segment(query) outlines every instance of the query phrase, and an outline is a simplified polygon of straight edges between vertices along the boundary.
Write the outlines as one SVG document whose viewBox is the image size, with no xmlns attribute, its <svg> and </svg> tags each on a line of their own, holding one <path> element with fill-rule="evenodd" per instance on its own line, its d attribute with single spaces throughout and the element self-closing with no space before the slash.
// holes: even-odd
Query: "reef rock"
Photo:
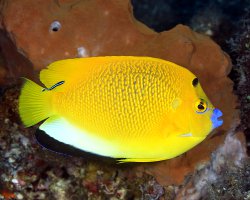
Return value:
<svg viewBox="0 0 250 200">
<path fill-rule="evenodd" d="M 35 1 L 25 0 L 14 0 L 10 1 L 6 0 L 2 0 L 0 4 L 1 15 L 0 26 L 6 40 L 0 40 L 0 47 L 2 51 L 10 45 L 15 44 L 15 51 L 19 52 L 23 57 L 22 61 L 27 59 L 27 67 L 31 63 L 34 70 L 38 71 L 53 61 L 67 58 L 97 56 L 112 55 L 152 56 L 172 61 L 189 69 L 197 75 L 201 82 L 205 91 L 215 106 L 222 110 L 224 114 L 223 119 L 225 124 L 217 130 L 207 139 L 204 142 L 185 154 L 177 158 L 157 163 L 149 164 L 141 164 L 140 167 L 134 167 L 139 171 L 144 171 L 155 176 L 159 182 L 165 185 L 174 183 L 178 184 L 182 182 L 185 176 L 201 163 L 207 161 L 210 155 L 224 140 L 226 131 L 230 128 L 233 123 L 238 116 L 235 110 L 236 98 L 232 92 L 232 82 L 227 76 L 231 69 L 231 63 L 227 54 L 223 52 L 219 46 L 208 37 L 194 32 L 188 26 L 178 25 L 170 30 L 159 33 L 155 32 L 136 20 L 133 16 L 131 5 L 129 0 L 112 0 L 108 1 L 98 0 L 85 1 L 73 0 L 59 0 L 55 1 L 51 0 L 46 1 L 40 0 Z M 24 64 L 19 65 L 12 57 L 12 52 L 4 54 L 7 73 L 11 78 L 17 76 L 33 72 L 30 67 L 24 68 Z M 10 49 L 14 52 L 14 47 Z M 12 66 L 14 62 L 17 66 Z"/>
</svg>

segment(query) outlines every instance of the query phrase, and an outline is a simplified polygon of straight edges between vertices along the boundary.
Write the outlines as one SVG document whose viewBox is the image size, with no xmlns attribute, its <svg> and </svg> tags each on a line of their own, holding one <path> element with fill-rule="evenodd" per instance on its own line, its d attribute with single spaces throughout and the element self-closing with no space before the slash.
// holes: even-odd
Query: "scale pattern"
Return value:
<svg viewBox="0 0 250 200">
<path fill-rule="evenodd" d="M 138 139 L 144 137 L 149 137 L 157 127 L 161 121 L 164 115 L 171 111 L 172 102 L 179 96 L 182 89 L 180 78 L 182 73 L 180 69 L 176 70 L 171 66 L 155 61 L 133 60 L 131 61 L 119 61 L 105 64 L 104 66 L 97 66 L 97 70 L 93 69 L 89 76 L 84 80 L 79 80 L 67 91 L 66 91 L 58 98 L 59 112 L 73 123 L 77 124 L 79 127 L 112 140 L 119 139 Z"/>
</svg>

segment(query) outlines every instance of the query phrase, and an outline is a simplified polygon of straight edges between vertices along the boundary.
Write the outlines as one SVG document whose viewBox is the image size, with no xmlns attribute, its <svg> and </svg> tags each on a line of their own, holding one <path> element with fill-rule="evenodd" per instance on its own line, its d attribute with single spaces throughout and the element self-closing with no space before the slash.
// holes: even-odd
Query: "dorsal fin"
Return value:
<svg viewBox="0 0 250 200">
<path fill-rule="evenodd" d="M 54 85 L 59 82 L 64 81 L 67 83 L 62 86 L 64 87 L 73 81 L 80 77 L 83 78 L 84 75 L 88 75 L 92 70 L 92 69 L 99 70 L 96 68 L 100 68 L 104 63 L 108 62 L 121 59 L 121 57 L 113 56 L 108 56 L 106 57 L 98 57 L 80 58 L 68 59 L 56 61 L 50 64 L 47 68 L 48 69 L 43 69 L 40 73 L 40 79 L 43 84 L 48 88 L 52 87 Z"/>
<path fill-rule="evenodd" d="M 47 68 L 48 69 L 43 69 L 40 73 L 40 79 L 43 84 L 48 88 L 50 88 L 57 83 L 63 81 L 66 83 L 56 89 L 61 89 L 67 86 L 75 80 L 78 80 L 79 77 L 83 78 L 84 75 L 88 75 L 92 70 L 92 69 L 97 70 L 101 68 L 104 64 L 108 62 L 109 63 L 113 61 L 117 61 L 140 60 L 159 61 L 164 62 L 160 59 L 156 58 L 145 57 L 123 56 L 106 56 L 102 57 L 98 57 L 80 58 L 68 59 L 64 60 L 56 61 L 50 64 Z M 174 65 L 176 64 L 166 61 L 164 61 L 166 63 L 168 63 L 168 65 Z"/>
<path fill-rule="evenodd" d="M 66 60 L 62 60 L 51 63 L 46 69 L 43 69 L 40 73 L 40 79 L 43 84 L 48 88 L 50 88 L 57 83 L 63 81 L 68 84 L 70 82 L 76 78 L 76 76 L 81 75 L 83 72 L 84 74 L 84 67 L 85 63 L 84 60 L 80 59 L 68 59 Z"/>
</svg>

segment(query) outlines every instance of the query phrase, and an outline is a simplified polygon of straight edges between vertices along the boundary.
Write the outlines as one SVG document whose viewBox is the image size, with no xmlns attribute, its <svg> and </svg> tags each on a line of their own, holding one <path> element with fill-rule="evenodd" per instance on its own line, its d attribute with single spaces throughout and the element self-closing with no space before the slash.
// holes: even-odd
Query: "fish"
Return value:
<svg viewBox="0 0 250 200">
<path fill-rule="evenodd" d="M 191 71 L 170 61 L 151 57 L 123 56 L 105 56 L 101 57 L 76 58 L 56 61 L 40 72 L 40 80 L 44 86 L 39 85 L 31 80 L 24 78 L 24 83 L 21 90 L 18 107 L 21 120 L 27 128 L 40 123 L 39 129 L 55 140 L 82 151 L 97 155 L 116 159 L 119 163 L 134 162 L 154 162 L 174 158 L 186 152 L 203 141 L 212 130 L 223 124 L 222 113 L 219 109 L 214 107 L 203 90 L 199 80 Z"/>
</svg>

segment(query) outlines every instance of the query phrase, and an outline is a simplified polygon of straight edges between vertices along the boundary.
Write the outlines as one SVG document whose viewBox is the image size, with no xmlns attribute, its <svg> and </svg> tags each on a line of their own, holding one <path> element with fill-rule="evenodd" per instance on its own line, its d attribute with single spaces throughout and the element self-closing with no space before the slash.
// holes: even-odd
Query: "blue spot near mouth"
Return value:
<svg viewBox="0 0 250 200">
<path fill-rule="evenodd" d="M 213 115 L 212 113 L 211 120 L 213 125 L 213 129 L 218 127 L 222 125 L 223 124 L 223 120 L 221 119 L 219 119 L 223 114 L 220 110 L 216 108 L 216 109 L 213 110 Z"/>
</svg>

